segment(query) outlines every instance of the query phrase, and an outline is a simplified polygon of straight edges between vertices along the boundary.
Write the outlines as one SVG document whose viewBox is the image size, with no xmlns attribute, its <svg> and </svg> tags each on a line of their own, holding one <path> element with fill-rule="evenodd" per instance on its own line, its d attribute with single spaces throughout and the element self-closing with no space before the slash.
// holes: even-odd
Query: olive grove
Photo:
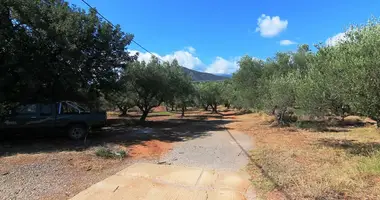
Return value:
<svg viewBox="0 0 380 200">
<path fill-rule="evenodd" d="M 345 37 L 334 46 L 318 44 L 315 51 L 311 50 L 308 45 L 300 45 L 297 51 L 277 53 L 275 57 L 263 61 L 248 56 L 242 57 L 239 63 L 240 69 L 233 75 L 233 84 L 236 89 L 234 104 L 243 107 L 264 110 L 277 110 L 280 122 L 285 113 L 296 108 L 299 112 L 312 116 L 324 116 L 331 115 L 343 118 L 349 114 L 356 114 L 369 117 L 380 122 L 380 63 L 379 59 L 380 54 L 379 45 L 380 25 L 378 19 L 371 19 L 367 24 L 359 26 L 353 26 L 345 32 Z"/>
</svg>

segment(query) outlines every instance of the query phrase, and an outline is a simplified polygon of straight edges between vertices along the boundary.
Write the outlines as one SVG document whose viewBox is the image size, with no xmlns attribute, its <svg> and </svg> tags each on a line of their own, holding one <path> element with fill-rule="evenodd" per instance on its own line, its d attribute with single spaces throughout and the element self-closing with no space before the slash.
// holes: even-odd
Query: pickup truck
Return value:
<svg viewBox="0 0 380 200">
<path fill-rule="evenodd" d="M 62 102 L 50 103 L 32 103 L 20 105 L 9 111 L 9 114 L 0 119 L 0 132 L 16 132 L 23 131 L 27 132 L 40 131 L 64 131 L 71 139 L 78 140 L 86 136 L 89 130 L 95 128 L 99 128 L 105 126 L 107 118 L 106 112 L 91 112 L 78 105 L 77 103 L 69 101 L 60 101 Z"/>
</svg>

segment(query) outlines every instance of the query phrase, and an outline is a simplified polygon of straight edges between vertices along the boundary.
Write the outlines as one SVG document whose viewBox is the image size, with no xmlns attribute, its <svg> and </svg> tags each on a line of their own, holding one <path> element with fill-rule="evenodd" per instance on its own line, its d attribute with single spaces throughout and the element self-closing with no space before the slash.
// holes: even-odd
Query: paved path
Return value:
<svg viewBox="0 0 380 200">
<path fill-rule="evenodd" d="M 160 164 L 146 164 L 142 163 L 133 165 L 114 175 L 98 183 L 83 191 L 72 199 L 74 200 L 95 199 L 144 199 L 153 200 L 180 199 L 209 200 L 213 199 L 218 200 L 232 200 L 255 199 L 251 188 L 248 174 L 244 172 L 244 168 L 249 161 L 244 151 L 249 151 L 252 147 L 252 142 L 250 137 L 244 134 L 235 132 L 231 133 L 227 131 L 216 131 L 214 132 L 209 132 L 206 136 L 175 144 L 174 149 L 161 159 Z"/>
<path fill-rule="evenodd" d="M 248 159 L 245 153 L 238 145 L 236 141 L 240 144 L 245 151 L 248 151 L 252 149 L 252 139 L 246 134 L 235 132 L 230 133 L 226 131 L 214 131 L 208 133 L 206 136 L 183 142 L 176 143 L 172 151 L 163 157 L 161 158 L 161 162 L 177 165 L 195 167 L 200 167 L 210 169 L 217 169 L 238 171 L 245 167 L 248 163 Z"/>
</svg>

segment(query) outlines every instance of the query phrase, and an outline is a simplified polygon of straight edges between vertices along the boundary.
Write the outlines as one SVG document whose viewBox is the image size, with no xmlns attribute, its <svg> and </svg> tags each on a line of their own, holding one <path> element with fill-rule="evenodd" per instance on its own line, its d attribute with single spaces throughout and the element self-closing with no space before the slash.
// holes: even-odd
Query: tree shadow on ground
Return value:
<svg viewBox="0 0 380 200">
<path fill-rule="evenodd" d="M 196 120 L 207 120 L 209 118 L 223 119 L 223 116 L 217 114 L 211 113 L 207 114 L 197 115 L 186 116 L 185 118 L 189 117 Z"/>
<path fill-rule="evenodd" d="M 241 110 L 234 112 L 229 112 L 230 110 L 225 111 L 227 112 L 220 112 L 219 114 L 225 117 L 228 116 L 236 116 L 248 114 L 254 113 L 252 111 L 248 110 Z"/>
<path fill-rule="evenodd" d="M 347 152 L 350 154 L 354 155 L 367 156 L 373 155 L 373 153 L 380 151 L 380 143 L 376 142 L 359 142 L 356 140 L 339 139 L 329 138 L 323 138 L 325 139 L 320 139 L 318 144 L 329 147 L 331 147 L 345 150 Z"/>
<path fill-rule="evenodd" d="M 360 120 L 343 120 L 345 121 L 337 120 L 300 120 L 295 123 L 295 126 L 302 129 L 305 129 L 316 132 L 348 132 L 350 128 L 359 127 L 363 127 L 369 124 Z"/>
<path fill-rule="evenodd" d="M 84 140 L 78 141 L 73 141 L 69 139 L 64 135 L 52 133 L 45 133 L 31 134 L 25 133 L 21 134 L 9 135 L 0 141 L 0 156 L 8 156 L 20 153 L 28 153 L 26 154 L 53 152 L 64 151 L 82 151 L 92 147 L 109 144 L 116 144 L 126 146 L 137 144 L 145 141 L 156 140 L 167 142 L 173 142 L 184 141 L 208 136 L 207 131 L 213 131 L 224 130 L 223 125 L 229 123 L 229 121 L 223 120 L 214 120 L 210 121 L 195 119 L 169 119 L 162 121 L 148 121 L 142 124 L 138 124 L 138 120 L 124 119 L 109 119 L 109 125 L 101 130 L 90 133 L 87 138 L 84 144 Z"/>
</svg>

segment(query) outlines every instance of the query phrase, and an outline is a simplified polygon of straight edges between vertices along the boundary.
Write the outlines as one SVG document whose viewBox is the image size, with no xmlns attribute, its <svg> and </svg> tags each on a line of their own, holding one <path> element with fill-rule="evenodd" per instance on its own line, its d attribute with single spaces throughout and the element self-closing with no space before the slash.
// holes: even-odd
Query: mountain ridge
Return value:
<svg viewBox="0 0 380 200">
<path fill-rule="evenodd" d="M 201 72 L 194 70 L 183 67 L 184 68 L 182 68 L 185 74 L 187 74 L 191 77 L 193 81 L 217 81 L 229 79 L 231 77 L 217 75 L 204 72 Z"/>
</svg>

